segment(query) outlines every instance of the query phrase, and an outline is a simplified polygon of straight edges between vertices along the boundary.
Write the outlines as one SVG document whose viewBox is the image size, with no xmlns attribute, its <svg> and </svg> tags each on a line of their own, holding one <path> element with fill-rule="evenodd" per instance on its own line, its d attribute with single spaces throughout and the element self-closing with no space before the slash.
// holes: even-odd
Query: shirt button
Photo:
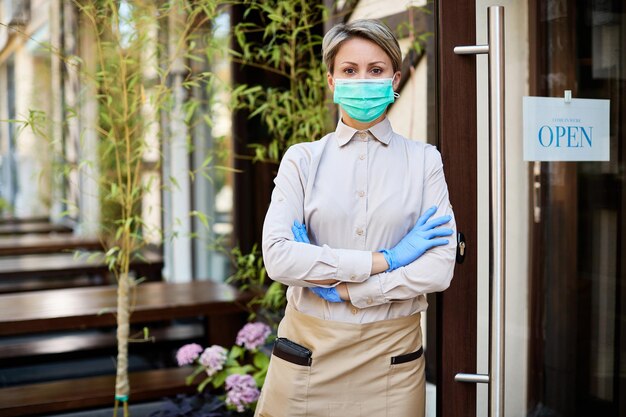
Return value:
<svg viewBox="0 0 626 417">
<path fill-rule="evenodd" d="M 357 235 L 362 236 L 364 234 L 364 230 L 362 228 L 358 228 L 356 231 Z"/>
<path fill-rule="evenodd" d="M 353 274 L 349 277 L 353 280 L 356 280 L 357 276 L 354 274 Z"/>
<path fill-rule="evenodd" d="M 359 197 L 363 197 L 365 196 L 365 192 L 363 191 L 359 191 L 358 194 Z"/>
<path fill-rule="evenodd" d="M 373 299 L 370 297 L 368 297 L 366 301 L 368 305 L 371 305 L 373 303 Z"/>
<path fill-rule="evenodd" d="M 366 132 L 358 132 L 358 136 L 362 139 L 366 137 L 367 136 Z"/>
<path fill-rule="evenodd" d="M 351 309 L 352 314 L 355 315 L 358 313 L 358 309 L 354 307 Z"/>
<path fill-rule="evenodd" d="M 361 154 L 359 157 L 360 160 L 364 160 L 366 157 L 366 155 L 365 154 Z"/>
</svg>

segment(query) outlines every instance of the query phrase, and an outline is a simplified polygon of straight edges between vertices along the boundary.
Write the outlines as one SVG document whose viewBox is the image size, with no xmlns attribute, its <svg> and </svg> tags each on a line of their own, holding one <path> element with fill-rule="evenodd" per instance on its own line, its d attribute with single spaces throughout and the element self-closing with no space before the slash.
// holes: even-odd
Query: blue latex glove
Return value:
<svg viewBox="0 0 626 417">
<path fill-rule="evenodd" d="M 430 221 L 428 221 L 437 210 L 435 206 L 429 209 L 419 218 L 411 231 L 394 247 L 388 250 L 381 250 L 389 266 L 388 272 L 407 265 L 421 256 L 428 250 L 434 247 L 448 244 L 448 239 L 436 239 L 434 238 L 449 236 L 453 234 L 453 230 L 449 228 L 438 227 L 449 222 L 453 218 L 449 215 L 439 217 Z"/>
<path fill-rule="evenodd" d="M 327 288 L 323 287 L 310 287 L 309 289 L 313 292 L 319 297 L 327 301 L 332 302 L 343 302 L 336 288 L 334 287 Z M 295 241 L 310 244 L 310 241 L 307 234 L 306 227 L 304 224 L 300 224 L 298 221 L 294 221 L 294 223 L 292 227 L 292 231 L 294 235 Z"/>
<path fill-rule="evenodd" d="M 298 221 L 294 221 L 292 228 L 292 232 L 294 236 L 295 241 L 299 242 L 304 243 L 310 244 L 310 241 L 308 237 L 306 227 L 304 224 L 300 224 Z"/>
<path fill-rule="evenodd" d="M 330 288 L 322 287 L 309 287 L 309 289 L 319 297 L 329 302 L 340 303 L 345 302 L 341 298 L 336 288 L 337 287 L 328 287 Z"/>
</svg>

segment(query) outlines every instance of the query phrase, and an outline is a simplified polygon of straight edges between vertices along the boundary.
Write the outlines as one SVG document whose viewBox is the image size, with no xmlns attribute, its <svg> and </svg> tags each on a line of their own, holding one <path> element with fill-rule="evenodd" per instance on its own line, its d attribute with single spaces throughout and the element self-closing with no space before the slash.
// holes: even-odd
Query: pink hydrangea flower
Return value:
<svg viewBox="0 0 626 417">
<path fill-rule="evenodd" d="M 196 343 L 191 343 L 193 344 L 188 344 L 183 346 L 177 351 L 176 358 L 179 366 L 183 366 L 185 365 L 192 364 L 199 356 L 203 349 L 200 345 Z"/>
<path fill-rule="evenodd" d="M 247 406 L 255 401 L 259 398 L 260 392 L 252 376 L 248 375 L 233 374 L 226 378 L 225 383 L 227 395 L 226 396 L 226 402 L 228 405 L 235 406 L 238 412 L 244 412 Z"/>
<path fill-rule="evenodd" d="M 254 350 L 264 344 L 271 331 L 269 326 L 260 322 L 246 324 L 238 333 L 236 340 L 236 345 L 245 346 L 245 349 Z"/>
<path fill-rule="evenodd" d="M 224 365 L 227 359 L 227 355 L 228 351 L 220 345 L 214 345 L 204 350 L 198 361 L 206 368 L 207 375 L 212 376 L 219 371 L 223 369 L 223 365 Z"/>
</svg>

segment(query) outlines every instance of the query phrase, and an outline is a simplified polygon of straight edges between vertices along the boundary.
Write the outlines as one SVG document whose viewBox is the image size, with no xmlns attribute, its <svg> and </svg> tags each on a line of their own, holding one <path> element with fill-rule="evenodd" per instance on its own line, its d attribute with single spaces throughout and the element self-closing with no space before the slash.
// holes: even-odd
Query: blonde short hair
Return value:
<svg viewBox="0 0 626 417">
<path fill-rule="evenodd" d="M 334 61 L 337 53 L 342 43 L 354 37 L 362 38 L 373 42 L 383 49 L 391 59 L 394 72 L 399 71 L 401 67 L 402 59 L 401 49 L 397 40 L 391 30 L 380 21 L 372 19 L 361 19 L 345 24 L 338 24 L 331 28 L 325 35 L 322 42 L 323 60 L 329 72 L 332 74 L 334 70 Z"/>
</svg>

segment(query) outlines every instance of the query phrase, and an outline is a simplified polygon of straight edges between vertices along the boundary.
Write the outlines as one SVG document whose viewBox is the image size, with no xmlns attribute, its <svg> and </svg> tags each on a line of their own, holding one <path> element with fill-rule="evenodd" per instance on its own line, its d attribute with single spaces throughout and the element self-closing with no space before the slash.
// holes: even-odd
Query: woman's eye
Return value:
<svg viewBox="0 0 626 417">
<path fill-rule="evenodd" d="M 378 68 L 374 68 L 370 71 L 374 74 L 378 75 L 382 73 L 382 69 Z"/>
<path fill-rule="evenodd" d="M 344 70 L 344 73 L 349 74 L 355 74 L 355 70 L 352 68 L 348 68 Z"/>
</svg>

